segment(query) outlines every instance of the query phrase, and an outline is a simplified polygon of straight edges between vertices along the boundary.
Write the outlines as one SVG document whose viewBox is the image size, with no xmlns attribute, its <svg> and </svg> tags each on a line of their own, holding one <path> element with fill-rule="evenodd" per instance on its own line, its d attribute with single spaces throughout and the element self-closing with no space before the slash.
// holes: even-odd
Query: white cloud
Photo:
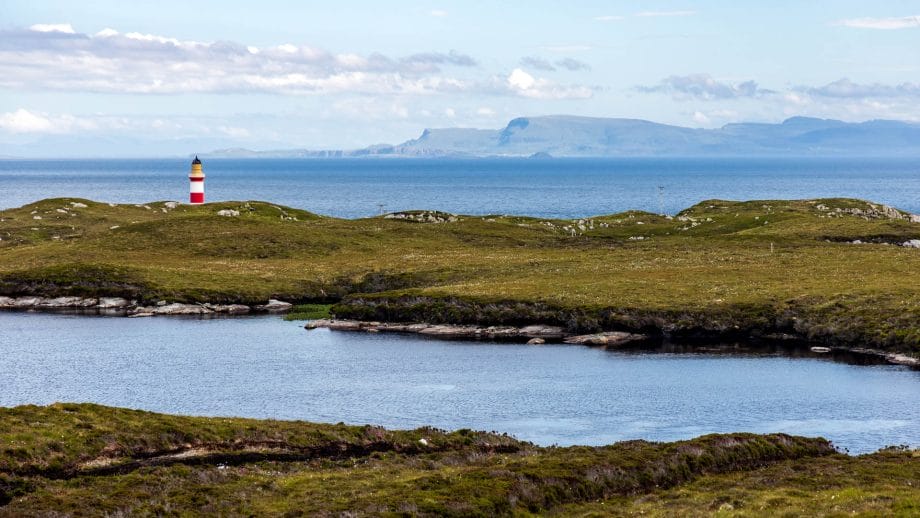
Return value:
<svg viewBox="0 0 920 518">
<path fill-rule="evenodd" d="M 638 12 L 633 15 L 639 17 L 683 17 L 697 15 L 696 11 L 688 10 L 681 10 L 677 11 L 648 11 Z"/>
<path fill-rule="evenodd" d="M 57 32 L 67 34 L 75 34 L 75 30 L 73 28 L 71 24 L 35 24 L 29 27 L 30 30 L 36 32 Z"/>
<path fill-rule="evenodd" d="M 222 133 L 230 137 L 238 139 L 243 139 L 248 138 L 252 135 L 247 129 L 236 127 L 223 125 L 218 127 L 218 130 Z"/>
<path fill-rule="evenodd" d="M 718 100 L 759 97 L 776 93 L 771 90 L 762 89 L 755 81 L 746 81 L 738 83 L 732 83 L 717 80 L 708 74 L 694 74 L 686 76 L 670 76 L 662 80 L 658 85 L 650 86 L 640 86 L 636 89 L 645 93 L 669 93 L 675 98 L 681 100 L 691 99 L 708 100 Z"/>
<path fill-rule="evenodd" d="M 882 30 L 893 30 L 909 28 L 920 28 L 920 15 L 883 18 L 862 18 L 839 20 L 834 24 L 854 28 L 860 28 Z"/>
<path fill-rule="evenodd" d="M 832 98 L 894 98 L 899 97 L 920 99 L 920 83 L 911 83 L 907 82 L 893 85 L 889 85 L 878 83 L 865 84 L 855 83 L 845 77 L 839 80 L 817 87 L 797 87 L 798 91 L 812 96 Z"/>
<path fill-rule="evenodd" d="M 456 115 L 456 111 L 452 108 L 446 108 L 444 111 L 445 115 L 449 118 L 454 118 Z"/>
<path fill-rule="evenodd" d="M 430 11 L 430 15 L 434 17 L 444 17 L 448 16 L 449 13 L 444 10 L 437 9 Z"/>
<path fill-rule="evenodd" d="M 700 111 L 696 111 L 693 115 L 693 121 L 699 124 L 704 125 L 708 125 L 711 123 L 711 119 L 706 115 Z"/>
<path fill-rule="evenodd" d="M 513 70 L 507 79 L 509 86 L 514 89 L 526 90 L 532 88 L 536 82 L 535 78 L 520 68 L 518 68 Z"/>
<path fill-rule="evenodd" d="M 494 117 L 496 114 L 495 110 L 492 109 L 488 107 L 481 107 L 476 110 L 477 115 L 487 117 Z"/>
<path fill-rule="evenodd" d="M 474 68 L 479 65 L 473 58 L 458 52 L 424 52 L 396 58 L 376 53 L 361 55 L 350 53 L 333 54 L 321 49 L 289 43 L 265 47 L 258 47 L 223 41 L 215 42 L 184 41 L 166 36 L 134 32 L 122 33 L 109 27 L 93 35 L 78 33 L 68 24 L 34 25 L 29 30 L 0 30 L 0 88 L 27 90 L 43 89 L 111 93 L 150 93 L 154 94 L 260 92 L 280 94 L 322 94 L 344 92 L 369 94 L 436 93 L 453 93 L 483 88 L 488 82 L 452 77 L 445 72 L 447 68 Z"/>
<path fill-rule="evenodd" d="M 11 133 L 20 133 L 47 132 L 53 129 L 53 123 L 47 118 L 30 112 L 21 108 L 14 112 L 0 114 L 0 128 Z"/>
<path fill-rule="evenodd" d="M 618 21 L 625 19 L 623 16 L 613 15 L 603 15 L 594 17 L 594 20 L 603 22 Z"/>
<path fill-rule="evenodd" d="M 536 99 L 552 99 L 556 100 L 567 99 L 586 99 L 592 96 L 592 90 L 583 86 L 570 86 L 557 84 L 542 78 L 536 78 L 522 69 L 516 68 L 506 77 L 504 89 L 519 96 Z"/>
</svg>

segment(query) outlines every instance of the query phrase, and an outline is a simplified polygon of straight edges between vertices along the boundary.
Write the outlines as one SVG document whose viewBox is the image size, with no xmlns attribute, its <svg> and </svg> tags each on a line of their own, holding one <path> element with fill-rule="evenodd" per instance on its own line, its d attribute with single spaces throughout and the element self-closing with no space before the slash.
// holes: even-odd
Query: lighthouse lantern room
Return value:
<svg viewBox="0 0 920 518">
<path fill-rule="evenodd" d="M 204 204 L 204 184 L 205 176 L 202 170 L 202 165 L 200 159 L 196 156 L 191 165 L 191 169 L 189 174 L 190 188 L 190 204 Z"/>
</svg>

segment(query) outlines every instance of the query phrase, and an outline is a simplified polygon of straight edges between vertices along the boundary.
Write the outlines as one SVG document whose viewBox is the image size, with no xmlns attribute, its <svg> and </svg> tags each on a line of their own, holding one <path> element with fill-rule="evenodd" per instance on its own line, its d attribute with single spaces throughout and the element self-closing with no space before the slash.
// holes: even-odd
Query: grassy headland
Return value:
<svg viewBox="0 0 920 518">
<path fill-rule="evenodd" d="M 478 516 L 547 514 L 584 516 L 641 514 L 658 515 L 708 515 L 717 511 L 740 516 L 771 514 L 805 515 L 900 514 L 905 516 L 920 512 L 920 459 L 914 451 L 892 450 L 856 457 L 839 454 L 824 440 L 781 435 L 722 434 L 673 443 L 625 442 L 603 447 L 539 447 L 502 435 L 464 430 L 448 432 L 428 428 L 391 432 L 375 426 L 322 425 L 302 422 L 173 416 L 84 404 L 57 404 L 46 407 L 26 406 L 0 410 L 0 516 L 161 515 L 405 515 Z"/>
<path fill-rule="evenodd" d="M 222 202 L 196 206 L 159 202 L 142 205 L 113 205 L 78 199 L 49 199 L 0 213 L 0 295 L 83 296 L 120 296 L 142 300 L 259 304 L 272 297 L 299 303 L 335 303 L 331 312 L 341 318 L 489 324 L 557 323 L 573 331 L 619 330 L 638 331 L 680 339 L 729 339 L 781 334 L 844 347 L 868 347 L 920 356 L 920 284 L 913 281 L 920 272 L 920 250 L 898 245 L 920 237 L 920 224 L 901 211 L 852 199 L 732 202 L 715 200 L 701 202 L 672 218 L 637 211 L 577 220 L 492 216 L 456 216 L 435 212 L 413 212 L 355 220 L 337 219 L 261 202 Z"/>
</svg>

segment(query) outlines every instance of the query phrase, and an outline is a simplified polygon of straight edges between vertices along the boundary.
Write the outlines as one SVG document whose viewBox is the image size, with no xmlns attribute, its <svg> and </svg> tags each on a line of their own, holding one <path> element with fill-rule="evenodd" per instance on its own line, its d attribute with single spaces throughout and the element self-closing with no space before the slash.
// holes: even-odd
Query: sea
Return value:
<svg viewBox="0 0 920 518">
<path fill-rule="evenodd" d="M 458 159 L 204 159 L 207 201 L 264 200 L 334 217 L 357 218 L 411 209 L 429 209 L 469 215 L 506 214 L 569 219 L 609 214 L 631 209 L 671 214 L 708 199 L 744 200 L 849 197 L 870 200 L 920 214 L 920 159 L 890 158 L 704 158 L 531 159 L 522 158 Z M 116 203 L 142 203 L 167 200 L 187 201 L 189 159 L 0 160 L 0 209 L 16 207 L 47 197 L 77 197 Z"/>
</svg>

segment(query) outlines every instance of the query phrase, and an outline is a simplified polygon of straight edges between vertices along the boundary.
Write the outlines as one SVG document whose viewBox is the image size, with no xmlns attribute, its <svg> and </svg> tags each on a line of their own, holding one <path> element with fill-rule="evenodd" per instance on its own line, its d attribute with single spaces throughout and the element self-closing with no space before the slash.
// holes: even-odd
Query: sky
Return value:
<svg viewBox="0 0 920 518">
<path fill-rule="evenodd" d="M 461 127 L 501 128 L 513 117 L 555 114 L 635 118 L 690 127 L 712 128 L 733 122 L 779 122 L 793 115 L 847 120 L 896 119 L 920 122 L 920 1 L 792 0 L 529 1 L 525 2 L 453 1 L 227 1 L 3 0 L 0 4 L 0 155 L 28 156 L 184 154 L 234 146 L 255 149 L 352 149 L 378 143 L 398 143 L 418 136 L 426 128 Z"/>
</svg>

